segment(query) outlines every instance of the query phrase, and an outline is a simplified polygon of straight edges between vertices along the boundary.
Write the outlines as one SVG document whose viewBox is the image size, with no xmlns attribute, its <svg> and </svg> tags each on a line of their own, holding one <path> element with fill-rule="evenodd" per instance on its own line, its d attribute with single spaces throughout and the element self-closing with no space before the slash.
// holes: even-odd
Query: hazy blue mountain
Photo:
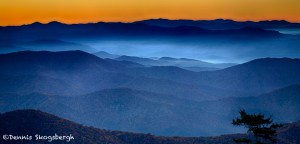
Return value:
<svg viewBox="0 0 300 144">
<path fill-rule="evenodd" d="M 216 35 L 222 37 L 223 35 L 230 36 L 249 36 L 249 38 L 254 36 L 261 37 L 277 37 L 281 35 L 275 31 L 265 30 L 258 28 L 243 27 L 239 29 L 217 30 L 207 30 L 199 27 L 191 26 L 166 27 L 154 26 L 149 25 L 141 23 L 106 23 L 102 22 L 90 24 L 75 24 L 69 25 L 61 23 L 55 22 L 50 23 L 46 24 L 35 23 L 27 25 L 19 26 L 14 26 L 0 27 L 0 38 L 24 40 L 48 39 L 77 38 L 100 38 L 121 37 L 125 38 L 136 37 L 156 37 L 167 36 L 169 37 L 184 36 L 188 35 L 193 36 L 199 36 Z"/>
<path fill-rule="evenodd" d="M 1 49 L 0 53 L 6 53 L 13 52 L 30 50 L 31 51 L 62 51 L 79 50 L 87 52 L 91 52 L 95 51 L 94 49 L 86 45 L 79 44 L 71 42 L 61 41 L 63 40 L 51 39 L 41 39 L 30 41 L 20 41 L 16 40 L 2 39 L 4 40 L 0 40 L 0 49 Z"/>
<path fill-rule="evenodd" d="M 233 93 L 233 96 L 248 96 L 260 94 L 268 92 L 276 89 L 294 84 L 300 84 L 300 77 L 298 74 L 300 71 L 300 59 L 280 58 L 264 58 L 251 61 L 246 63 L 215 71 L 201 72 L 196 73 L 194 72 L 188 71 L 175 67 L 149 67 L 126 69 L 128 70 L 123 72 L 128 75 L 141 76 L 157 79 L 163 79 L 195 86 L 199 89 L 209 89 L 214 88 L 219 90 L 217 91 L 224 90 L 228 92 L 223 92 L 223 94 Z M 210 94 L 213 95 L 218 95 L 222 93 L 217 94 Z"/>
<path fill-rule="evenodd" d="M 35 41 L 41 39 L 50 39 L 59 40 L 86 46 L 96 49 L 96 51 L 103 51 L 120 55 L 129 55 L 141 57 L 183 57 L 193 59 L 197 59 L 221 63 L 240 63 L 263 57 L 280 57 L 285 56 L 294 58 L 299 56 L 299 41 L 297 35 L 282 34 L 276 31 L 253 26 L 230 29 L 215 30 L 211 30 L 195 26 L 187 26 L 183 25 L 175 27 L 169 27 L 155 26 L 142 23 L 104 23 L 104 22 L 84 24 L 65 24 L 56 22 L 46 24 L 36 23 L 20 26 L 14 26 L 0 27 L 0 39 L 12 39 L 20 41 Z M 6 49 L 14 50 L 9 44 Z M 0 53 L 9 52 L 7 50 Z"/>
<path fill-rule="evenodd" d="M 240 22 L 232 20 L 226 19 L 206 20 L 178 20 L 158 19 L 147 19 L 149 20 L 145 20 L 136 22 L 137 23 L 142 23 L 155 26 L 169 27 L 188 26 L 195 26 L 207 29 L 211 29 L 213 30 L 217 29 L 221 30 L 226 29 L 236 29 L 246 27 L 257 27 L 266 29 L 279 28 L 285 28 L 300 27 L 300 23 L 293 23 L 282 20 L 262 21 L 256 22 L 250 21 L 246 21 Z"/>
<path fill-rule="evenodd" d="M 50 52 L 33 52 L 27 51 L 25 52 L 20 52 L 0 55 L 0 76 L 1 74 L 0 89 L 1 93 L 9 92 L 20 93 L 29 93 L 33 92 L 46 93 L 60 95 L 77 95 L 109 88 L 126 87 L 140 90 L 144 90 L 157 93 L 166 94 L 189 99 L 200 100 L 216 99 L 221 97 L 232 96 L 235 94 L 228 91 L 220 89 L 220 90 L 206 86 L 198 87 L 185 81 L 174 81 L 172 80 L 170 76 L 176 76 L 183 78 L 187 75 L 196 75 L 196 73 L 173 67 L 163 67 L 145 68 L 141 65 L 136 63 L 125 61 L 118 61 L 110 59 L 102 59 L 91 54 L 80 51 Z M 160 77 L 150 76 L 155 73 Z M 172 73 L 169 77 L 168 73 Z M 163 76 L 167 76 L 166 78 L 162 78 Z M 140 67 L 142 69 L 136 69 Z M 149 72 L 149 78 L 147 75 Z"/>
<path fill-rule="evenodd" d="M 64 70 L 75 73 L 78 72 L 75 70 L 83 70 L 90 71 L 94 70 L 111 71 L 116 71 L 120 69 L 128 68 L 133 67 L 138 67 L 142 65 L 130 62 L 121 62 L 109 59 L 102 59 L 98 57 L 88 53 L 81 51 L 63 51 L 59 52 L 39 51 L 36 52 L 32 51 L 22 51 L 18 52 L 6 54 L 1 54 L 0 59 L 1 63 L 0 66 L 6 69 L 1 69 L 1 73 L 13 74 L 14 73 L 20 73 L 24 74 L 24 71 L 30 71 L 30 74 L 34 74 L 32 70 L 37 70 L 38 66 L 40 71 L 45 70 L 53 71 L 60 70 Z M 17 70 L 24 70 L 21 72 L 15 71 Z M 34 71 L 37 72 L 39 71 Z"/>
<path fill-rule="evenodd" d="M 220 70 L 220 68 L 205 67 L 185 67 L 184 69 L 191 71 L 197 72 L 206 71 L 211 71 Z"/>
<path fill-rule="evenodd" d="M 220 113 L 226 113 L 230 117 L 235 117 L 237 109 L 245 109 L 250 112 L 258 113 L 260 112 L 265 114 L 272 115 L 275 120 L 279 122 L 291 122 L 296 121 L 300 119 L 299 113 L 300 109 L 298 105 L 300 104 L 300 85 L 293 85 L 286 87 L 261 95 L 242 98 L 234 98 L 236 97 L 221 99 L 216 101 L 204 102 L 200 104 L 208 111 L 212 111 Z"/>
<path fill-rule="evenodd" d="M 37 92 L 61 95 L 67 95 L 82 94 L 109 88 L 124 87 L 180 97 L 199 101 L 208 100 L 213 100 L 226 97 L 239 96 L 250 96 L 256 94 L 260 94 L 293 84 L 300 84 L 299 71 L 299 67 L 300 63 L 299 59 L 272 59 L 274 58 L 259 59 L 235 66 L 221 70 L 206 72 L 194 72 L 175 67 L 164 66 L 146 67 L 136 63 L 125 61 L 120 61 L 109 59 L 102 59 L 96 56 L 80 51 L 52 52 L 28 52 L 22 52 L 0 55 L 0 78 L 1 92 L 9 92 L 24 93 Z"/>
<path fill-rule="evenodd" d="M 92 53 L 95 55 L 101 58 L 106 59 L 104 58 L 114 59 L 121 56 L 117 55 L 116 55 L 108 53 L 104 51 L 98 51 L 100 52 Z"/>
<path fill-rule="evenodd" d="M 190 67 L 201 68 L 211 68 L 220 69 L 230 67 L 238 64 L 228 63 L 211 63 L 203 61 L 193 59 L 185 58 L 179 58 L 165 57 L 161 57 L 161 58 L 157 60 L 160 61 L 162 63 L 166 63 L 165 66 L 176 66 L 178 67 L 185 68 L 185 69 Z M 163 64 L 162 66 L 164 66 Z"/>
<path fill-rule="evenodd" d="M 257 96 L 242 98 L 228 98 L 212 101 L 198 102 L 175 97 L 174 96 L 134 90 L 126 88 L 112 89 L 108 89 L 88 94 L 75 97 L 70 97 L 40 94 L 36 93 L 26 95 L 4 94 L 0 94 L 1 108 L 1 112 L 5 112 L 20 109 L 38 109 L 47 112 L 87 125 L 113 130 L 118 130 L 136 132 L 151 133 L 159 135 L 165 135 L 198 136 L 196 135 L 206 136 L 242 132 L 244 129 L 238 129 L 231 125 L 232 119 L 238 116 L 238 111 L 242 108 L 251 113 L 261 112 L 267 115 L 273 115 L 275 122 L 287 123 L 299 120 L 300 86 L 294 85 L 265 94 Z"/>
<path fill-rule="evenodd" d="M 50 95 L 36 94 L 23 95 L 5 94 L 1 94 L 0 99 L 3 103 L 1 107 L 1 112 L 4 112 L 19 109 L 38 109 L 87 125 L 113 130 L 119 130 L 135 132 L 139 132 L 152 133 L 160 135 L 184 135 L 188 136 L 197 135 L 213 135 L 230 132 L 230 126 L 221 127 L 228 130 L 222 130 L 218 127 L 222 125 L 215 126 L 209 121 L 204 120 L 203 117 L 209 118 L 220 119 L 220 115 L 212 115 L 202 110 L 195 102 L 189 101 L 171 96 L 127 89 L 123 88 L 124 89 L 114 89 L 104 90 L 86 95 L 74 97 L 69 97 Z"/>
<path fill-rule="evenodd" d="M 22 48 L 17 46 L 11 45 L 1 44 L 0 47 L 0 53 L 9 53 L 18 51 L 24 49 Z"/>
<path fill-rule="evenodd" d="M 175 94 L 178 96 L 183 96 L 190 87 L 187 85 L 166 80 L 153 79 L 144 77 L 139 77 L 129 76 L 123 73 L 124 70 L 132 67 L 140 67 L 140 65 L 129 62 L 123 62 L 107 59 L 101 59 L 93 55 L 79 51 L 61 52 L 31 52 L 21 52 L 2 55 L 0 57 L 1 65 L 0 63 L 1 69 L 0 73 L 1 75 L 1 93 L 8 92 L 19 93 L 21 94 L 35 92 L 63 95 L 77 95 L 91 92 L 107 88 L 126 87 L 136 88 L 142 90 L 147 90 L 160 93 L 169 94 Z M 210 97 L 206 94 L 202 94 L 200 90 L 195 89 L 188 92 L 193 97 L 197 99 L 206 99 Z M 175 91 L 174 89 L 179 89 Z"/>
<path fill-rule="evenodd" d="M 18 46 L 17 45 L 23 42 L 20 41 L 18 40 L 3 38 L 5 39 L 0 39 L 0 54 L 3 53 L 9 53 L 18 51 L 23 49 L 22 47 Z"/>
<path fill-rule="evenodd" d="M 0 55 L 0 66 L 1 92 L 7 92 L 24 93 L 37 92 L 55 94 L 66 94 L 70 95 L 86 93 L 105 88 L 115 87 L 124 81 L 129 81 L 131 78 L 119 72 L 126 68 L 142 66 L 131 62 L 123 62 L 107 59 L 102 59 L 93 55 L 80 51 L 50 52 L 43 51 L 41 52 L 23 51 L 25 52 L 20 52 Z"/>
<path fill-rule="evenodd" d="M 49 39 L 37 39 L 39 40 L 29 41 L 24 43 L 20 46 L 26 48 L 23 50 L 35 50 L 42 51 L 40 50 L 55 51 L 64 51 L 75 50 L 79 50 L 87 52 L 93 52 L 96 50 L 86 45 L 79 44 L 71 42 L 61 41 L 63 40 Z"/>
<path fill-rule="evenodd" d="M 154 66 L 162 64 L 159 62 L 159 61 L 148 58 L 137 57 L 133 56 L 126 56 L 125 55 L 115 58 L 115 60 L 124 61 L 129 61 L 142 64 L 146 66 Z"/>
<path fill-rule="evenodd" d="M 121 56 L 117 58 L 114 60 L 124 61 L 128 61 L 138 63 L 147 66 L 174 66 L 179 67 L 184 69 L 193 71 L 197 72 L 202 71 L 210 71 L 225 68 L 235 65 L 237 64 L 229 63 L 220 63 L 216 64 L 214 63 L 210 63 L 202 61 L 192 59 L 184 58 L 178 58 L 166 57 L 162 57 L 158 59 L 145 58 L 132 56 Z"/>
<path fill-rule="evenodd" d="M 208 85 L 213 87 L 226 89 L 231 90 L 237 89 L 242 91 L 246 91 L 256 93 L 261 93 L 270 91 L 293 84 L 300 84 L 300 59 L 280 58 L 265 58 L 261 59 L 258 59 L 242 64 L 231 67 L 221 70 L 209 72 L 200 72 L 201 78 L 197 81 L 204 85 Z"/>
<path fill-rule="evenodd" d="M 37 134 L 51 136 L 57 134 L 66 136 L 72 134 L 75 139 L 70 141 L 71 144 L 76 143 L 84 143 L 88 144 L 101 143 L 128 144 L 154 144 L 152 143 L 161 144 L 183 144 L 181 143 L 190 144 L 200 144 L 204 143 L 217 144 L 221 143 L 225 144 L 229 144 L 233 142 L 232 138 L 239 138 L 245 135 L 240 134 L 224 135 L 216 137 L 168 137 L 156 136 L 149 134 L 131 133 L 127 132 L 115 131 L 111 131 L 84 126 L 58 117 L 47 113 L 35 110 L 18 110 L 1 114 L 0 115 L 0 133 L 1 135 L 9 133 L 15 135 L 32 135 L 34 140 L 35 139 L 34 135 Z M 296 143 L 299 142 L 299 122 L 295 123 L 287 124 L 284 127 L 280 128 L 278 134 L 279 144 L 287 144 L 292 142 Z M 9 143 L 22 143 L 29 142 L 25 140 L 11 141 L 4 141 L 1 138 L 0 142 Z M 33 143 L 46 143 L 48 142 L 42 141 L 36 141 Z M 61 143 L 66 141 L 52 141 L 52 143 Z"/>
</svg>

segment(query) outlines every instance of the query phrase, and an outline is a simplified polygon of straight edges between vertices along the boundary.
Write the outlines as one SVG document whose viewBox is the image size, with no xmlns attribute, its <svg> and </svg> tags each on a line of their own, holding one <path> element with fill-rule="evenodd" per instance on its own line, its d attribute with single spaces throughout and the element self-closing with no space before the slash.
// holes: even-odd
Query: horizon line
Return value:
<svg viewBox="0 0 300 144">
<path fill-rule="evenodd" d="M 143 19 L 131 21 L 100 21 L 102 20 L 96 21 L 72 23 L 64 22 L 57 20 L 51 20 L 44 22 L 39 21 L 35 21 L 28 23 L 21 24 L 9 25 L 0 25 L 0 27 L 18 26 L 24 26 L 34 24 L 34 23 L 47 24 L 54 22 L 60 23 L 63 24 L 71 25 L 82 24 L 89 24 L 106 23 L 132 23 L 149 20 L 169 20 L 173 21 L 180 20 L 197 21 L 212 21 L 219 20 L 239 22 L 256 22 L 273 21 L 284 21 L 289 23 L 300 24 L 300 22 L 289 21 L 284 19 L 272 19 L 254 20 L 237 20 L 225 18 L 206 19 L 196 19 L 180 18 L 176 19 L 166 18 L 146 18 L 148 19 Z"/>
</svg>

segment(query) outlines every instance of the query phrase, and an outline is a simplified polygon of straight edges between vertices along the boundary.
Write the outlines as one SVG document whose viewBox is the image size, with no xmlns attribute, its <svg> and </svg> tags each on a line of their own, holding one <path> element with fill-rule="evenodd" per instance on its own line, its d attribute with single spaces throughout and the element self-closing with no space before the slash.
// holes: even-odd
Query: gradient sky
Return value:
<svg viewBox="0 0 300 144">
<path fill-rule="evenodd" d="M 37 21 L 44 23 L 51 21 L 58 21 L 66 23 L 80 23 L 104 21 L 119 21 L 128 22 L 138 20 L 153 18 L 186 19 L 214 19 L 218 18 L 231 19 L 242 21 L 247 20 L 252 20 L 256 21 L 261 20 L 282 19 L 294 22 L 300 22 L 300 0 L 171 0 L 92 0 L 0 0 L 0 25 L 18 25 L 31 23 Z"/>
</svg>

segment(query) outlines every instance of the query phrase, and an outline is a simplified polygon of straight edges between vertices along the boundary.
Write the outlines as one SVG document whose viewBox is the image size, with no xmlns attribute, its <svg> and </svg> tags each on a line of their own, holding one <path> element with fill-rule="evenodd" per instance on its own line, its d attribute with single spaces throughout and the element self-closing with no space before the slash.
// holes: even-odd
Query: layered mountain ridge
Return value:
<svg viewBox="0 0 300 144">
<path fill-rule="evenodd" d="M 254 60 L 246 63 L 215 71 L 194 72 L 175 67 L 163 66 L 146 67 L 140 64 L 126 61 L 120 61 L 109 59 L 102 59 L 94 55 L 79 51 L 53 52 L 35 52 L 27 51 L 0 55 L 1 96 L 0 94 L 1 113 L 18 109 L 37 109 L 84 124 L 107 129 L 151 133 L 172 136 L 176 135 L 193 136 L 199 135 L 208 136 L 241 131 L 228 124 L 235 117 L 239 109 L 243 108 L 251 112 L 264 112 L 268 114 L 273 114 L 276 121 L 287 122 L 299 120 L 299 85 L 294 85 L 300 83 L 299 74 L 300 59 L 280 58 L 267 58 Z"/>
<path fill-rule="evenodd" d="M 7 144 L 14 143 L 23 143 L 32 142 L 40 144 L 41 143 L 49 143 L 44 140 L 36 140 L 34 136 L 38 134 L 42 136 L 53 136 L 56 134 L 62 136 L 71 136 L 75 137 L 67 143 L 84 143 L 89 144 L 104 143 L 127 144 L 154 144 L 152 143 L 161 144 L 179 144 L 183 143 L 188 144 L 201 144 L 205 143 L 216 144 L 220 143 L 227 144 L 233 143 L 233 138 L 239 138 L 245 136 L 241 134 L 224 135 L 216 137 L 166 137 L 156 136 L 149 134 L 130 133 L 126 132 L 116 131 L 111 131 L 89 127 L 83 126 L 79 124 L 39 111 L 33 110 L 19 110 L 5 113 L 0 115 L 0 134 L 3 135 L 9 133 L 12 135 L 19 135 L 32 136 L 32 140 L 5 140 L 1 139 L 0 142 L 7 143 Z M 287 124 L 282 128 L 279 129 L 279 133 L 277 137 L 279 141 L 278 144 L 286 144 L 299 141 L 299 137 L 295 131 L 299 131 L 299 122 Z M 55 140 L 51 143 L 65 143 L 67 140 Z M 16 117 L 20 117 L 20 119 L 16 119 Z"/>
</svg>

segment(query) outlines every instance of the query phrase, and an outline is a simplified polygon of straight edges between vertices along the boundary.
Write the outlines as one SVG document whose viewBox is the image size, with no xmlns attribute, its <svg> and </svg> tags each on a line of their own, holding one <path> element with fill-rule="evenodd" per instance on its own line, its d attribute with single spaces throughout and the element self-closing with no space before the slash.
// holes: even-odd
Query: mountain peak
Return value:
<svg viewBox="0 0 300 144">
<path fill-rule="evenodd" d="M 62 25 L 63 23 L 56 21 L 52 21 L 47 24 L 51 25 Z"/>
<path fill-rule="evenodd" d="M 38 26 L 42 25 L 44 24 L 39 22 L 35 22 L 31 24 L 29 24 L 27 25 Z"/>
<path fill-rule="evenodd" d="M 9 67 L 14 69 L 14 68 L 4 63 L 8 63 L 12 65 L 15 65 L 15 67 L 23 68 L 24 70 L 25 71 L 30 69 L 33 70 L 37 67 L 41 66 L 46 68 L 46 67 L 54 69 L 56 68 L 60 69 L 71 68 L 84 68 L 81 66 L 85 66 L 90 68 L 94 67 L 91 65 L 97 66 L 101 66 L 106 65 L 106 61 L 94 55 L 85 52 L 80 50 L 75 50 L 71 51 L 61 51 L 57 52 L 43 51 L 22 51 L 6 54 L 0 54 L 0 60 L 1 64 L 0 66 L 4 66 Z M 70 66 L 68 67 L 64 66 L 66 65 Z"/>
</svg>

